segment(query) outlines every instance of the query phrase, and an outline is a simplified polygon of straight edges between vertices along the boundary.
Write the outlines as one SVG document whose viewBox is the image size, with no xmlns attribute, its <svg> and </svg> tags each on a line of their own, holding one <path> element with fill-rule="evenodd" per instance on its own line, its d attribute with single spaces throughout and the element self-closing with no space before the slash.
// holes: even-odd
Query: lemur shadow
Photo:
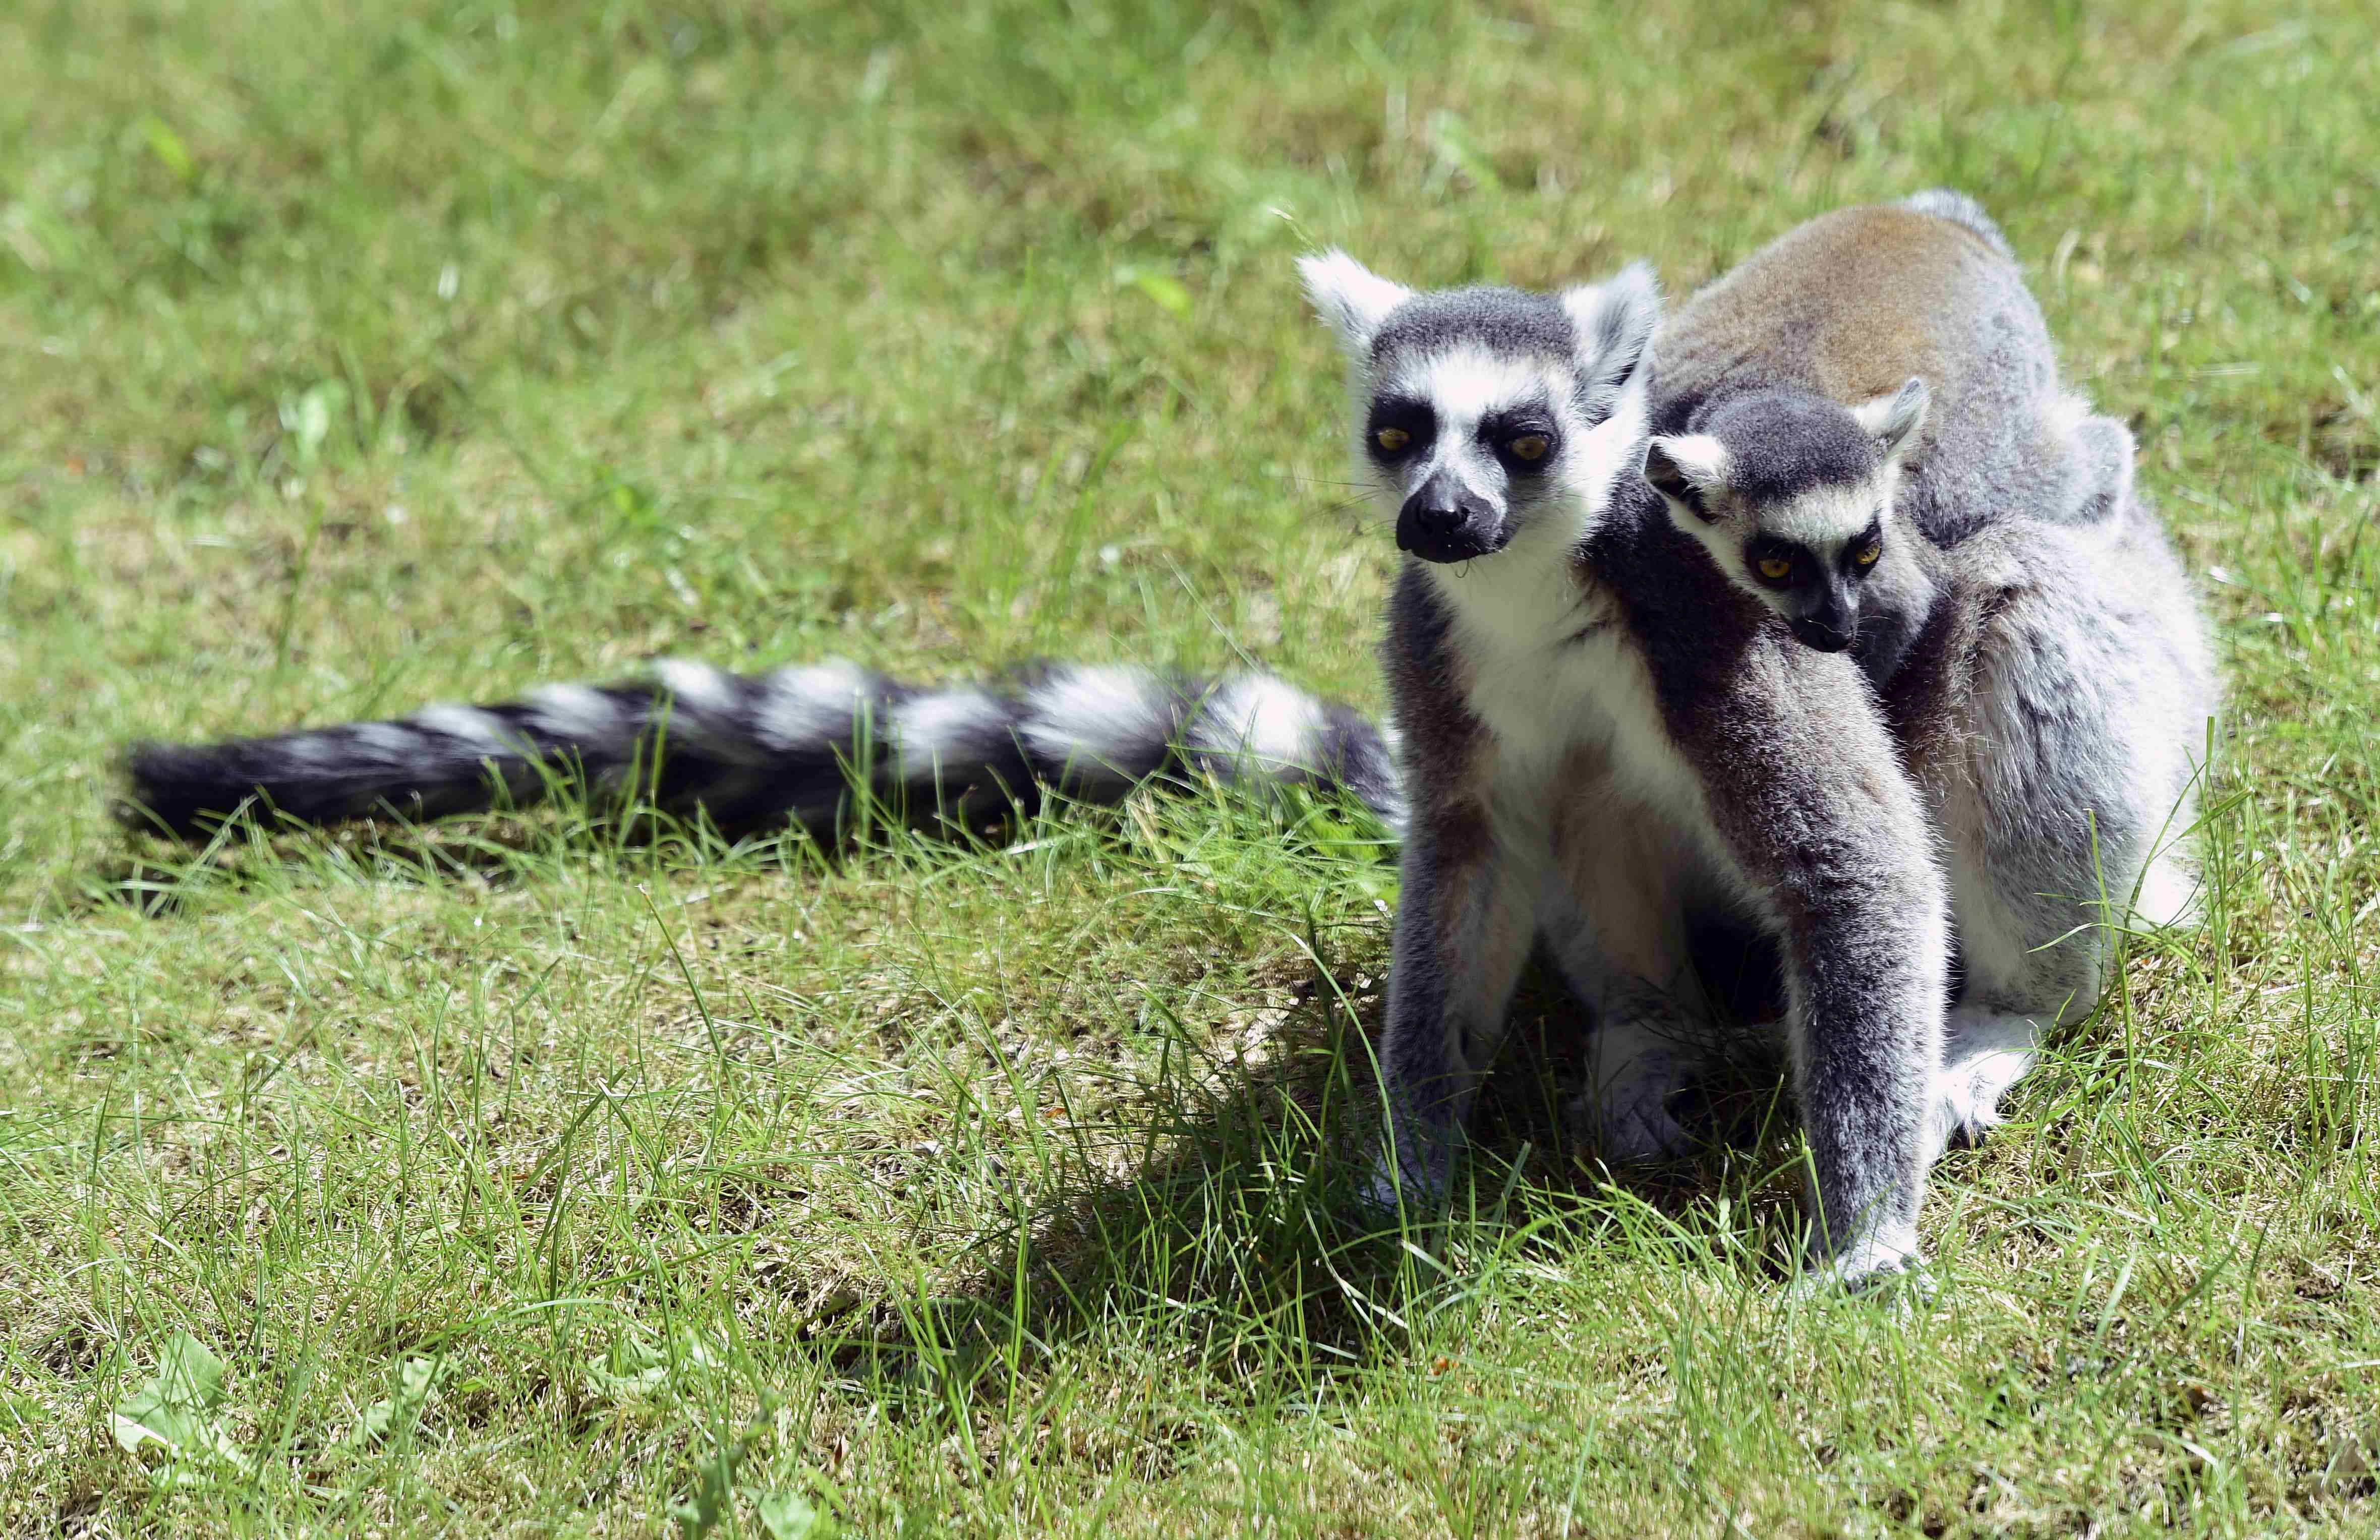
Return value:
<svg viewBox="0 0 2380 1540">
<path fill-rule="evenodd" d="M 1123 821 L 1115 806 L 1060 802 L 1052 796 L 962 820 L 884 811 L 818 827 L 783 820 L 724 831 L 698 819 L 588 799 L 559 800 L 421 821 L 387 815 L 324 827 L 249 812 L 194 840 L 159 832 L 127 818 L 124 848 L 93 863 L 72 903 L 85 912 L 128 908 L 148 918 L 170 918 L 205 894 L 267 891 L 334 872 L 376 883 L 433 887 L 461 884 L 508 889 L 551 874 L 555 861 L 606 855 L 644 872 L 724 863 L 764 875 L 820 876 L 882 846 L 888 838 L 927 842 L 945 858 L 995 853 L 1049 812 L 1077 832 L 1097 835 Z"/>
<path fill-rule="evenodd" d="M 262 891 L 333 872 L 372 882 L 432 887 L 457 884 L 510 888 L 551 874 L 553 862 L 600 854 L 646 872 L 722 863 L 759 874 L 819 877 L 895 844 L 929 847 L 940 860 L 992 855 L 1019 839 L 1056 831 L 1095 838 L 1117 832 L 1128 822 L 1120 804 L 1080 800 L 1035 785 L 955 812 L 857 793 L 832 817 L 808 821 L 774 818 L 725 828 L 627 797 L 601 797 L 573 791 L 516 806 L 507 799 L 486 810 L 419 820 L 391 812 L 324 826 L 279 816 L 269 809 L 246 809 L 191 838 L 164 831 L 118 806 L 123 848 L 94 862 L 70 903 L 83 912 L 130 908 L 146 918 L 170 918 L 204 894 Z M 1184 788 L 1167 781 L 1159 790 L 1178 796 Z"/>
<path fill-rule="evenodd" d="M 466 830 L 442 825 L 418 826 L 366 821 L 330 830 L 309 829 L 284 833 L 248 827 L 200 845 L 138 835 L 129 850 L 94 862 L 72 903 L 83 911 L 129 908 L 148 919 L 177 916 L 203 894 L 256 891 L 286 885 L 305 874 L 340 867 L 379 882 L 428 886 L 464 883 L 504 889 L 527 880 L 529 857 L 551 842 L 551 834 L 524 820 L 491 819 Z"/>
<path fill-rule="evenodd" d="M 1133 1130 L 1148 1153 L 1107 1170 L 1088 1160 L 1008 1226 L 985 1235 L 958 1282 L 930 1299 L 881 1300 L 810 1328 L 825 1352 L 892 1406 L 912 1391 L 920 1415 L 947 1412 L 953 1388 L 999 1388 L 1111 1321 L 1151 1313 L 1190 1327 L 1196 1352 L 1224 1383 L 1310 1392 L 1344 1370 L 1405 1352 L 1413 1326 L 1455 1298 L 1482 1251 L 1556 1255 L 1600 1237 L 1708 1251 L 1719 1197 L 1731 1204 L 1734 1230 L 1776 1240 L 1740 1264 L 1765 1282 L 1783 1274 L 1800 1215 L 1790 1113 L 1774 1056 L 1747 1052 L 1723 1065 L 1681 1116 L 1710 1134 L 1697 1156 L 1667 1165 L 1608 1170 L 1564 1106 L 1585 1084 L 1589 1066 L 1581 1012 L 1548 969 L 1534 965 L 1514 1007 L 1509 1038 L 1471 1122 L 1471 1151 L 1451 1207 L 1386 1218 L 1359 1201 L 1378 1116 L 1373 1053 L 1384 1010 L 1376 959 L 1328 960 L 1306 977 L 1261 1063 L 1177 1064 L 1150 1086 L 1148 1126 Z"/>
<path fill-rule="evenodd" d="M 1759 1231 L 1785 1235 L 1796 1222 L 1799 1187 L 1781 1147 L 1791 1125 L 1775 1063 L 1748 1034 L 1678 1113 L 1706 1137 L 1697 1156 L 1670 1165 L 1607 1168 L 1569 1108 L 1590 1078 L 1585 1016 L 1548 967 L 1534 964 L 1513 1004 L 1506 1043 L 1470 1121 L 1470 1151 L 1451 1206 L 1385 1218 L 1357 1201 L 1378 1127 L 1375 1045 L 1384 1019 L 1383 957 L 1319 952 L 1256 1061 L 1170 1054 L 1135 1110 L 1132 1158 L 1082 1155 L 1006 1226 L 986 1231 L 955 1284 L 929 1299 L 860 1298 L 805 1328 L 824 1352 L 900 1401 L 904 1387 L 921 1392 L 920 1409 L 945 1405 L 948 1386 L 1012 1372 L 1130 1311 L 1160 1310 L 1196 1322 L 1200 1350 L 1235 1377 L 1280 1374 L 1286 1360 L 1250 1344 L 1292 1339 L 1307 1380 L 1401 1350 L 1413 1323 L 1462 1287 L 1445 1255 L 1487 1245 L 1551 1253 L 1599 1236 L 1665 1228 L 1688 1245 L 1723 1196 Z M 148 841 L 103 869 L 92 901 L 169 916 L 202 892 L 287 883 L 332 867 L 376 882 L 516 884 L 535 879 L 558 852 L 601 849 L 668 866 L 691 854 L 729 855 L 758 868 L 815 875 L 873 847 L 864 830 L 828 839 L 800 829 L 743 842 L 666 817 L 606 815 L 554 805 L 416 824 L 394 819 L 279 831 L 251 819 L 202 847 Z M 1033 835 L 1045 814 L 1071 836 L 1130 838 L 1116 807 L 1051 802 L 965 828 L 886 820 L 884 832 L 926 838 L 943 857 Z M 1732 938 L 1705 938 L 1695 947 L 1703 988 L 1736 1022 L 1779 1014 L 1773 960 Z M 1754 1266 L 1781 1272 L 1782 1248 Z"/>
</svg>

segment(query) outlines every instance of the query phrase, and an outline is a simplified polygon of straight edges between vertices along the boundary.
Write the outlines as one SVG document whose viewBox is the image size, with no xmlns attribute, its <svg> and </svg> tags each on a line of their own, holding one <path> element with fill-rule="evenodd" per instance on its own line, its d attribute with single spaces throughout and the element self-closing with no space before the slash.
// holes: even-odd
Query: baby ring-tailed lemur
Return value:
<svg viewBox="0 0 2380 1540">
<path fill-rule="evenodd" d="M 831 821 L 857 766 L 878 794 L 955 817 L 1050 783 L 1100 797 L 1172 766 L 1251 777 L 1341 779 L 1407 833 L 1384 1074 L 1394 1110 L 1388 1177 L 1439 1190 L 1529 940 L 1541 932 L 1602 1027 L 1595 1110 L 1614 1156 L 1659 1154 L 1681 1142 L 1666 1097 L 1690 1073 L 1702 1001 L 1686 965 L 1685 935 L 1698 916 L 1754 922 L 1776 937 L 1813 1154 L 1815 1232 L 1832 1272 L 1852 1279 L 1911 1261 L 1923 1171 L 1956 1107 L 1989 1110 L 1940 1070 L 1946 902 L 1924 803 L 1898 762 L 1955 741 L 1959 667 L 1990 666 L 1991 615 L 1973 606 L 1927 627 L 1900 699 L 1940 719 L 1902 725 L 1899 753 L 1857 673 L 1792 641 L 1703 556 L 1641 479 L 1655 296 L 1642 273 L 1556 297 L 1492 290 L 1415 295 L 1334 255 L 1305 264 L 1310 291 L 1349 350 L 1363 455 L 1411 561 L 1392 603 L 1387 661 L 1404 738 L 1402 778 L 1366 723 L 1262 674 L 1196 684 L 1128 668 L 1064 668 L 989 687 L 918 691 L 840 664 L 742 678 L 680 662 L 637 686 L 558 686 L 507 706 L 438 708 L 412 718 L 213 746 L 136 750 L 131 797 L 140 814 L 181 833 L 251 804 L 310 822 L 393 811 L 421 816 L 537 795 L 558 780 L 642 781 L 660 802 L 731 826 L 776 817 Z M 1970 801 L 2056 795 L 2058 783 L 1985 757 Z M 1932 540 L 1990 517 L 1925 481 L 1918 512 Z M 1981 854 L 2025 880 L 2032 853 L 2014 825 Z M 1970 479 L 1987 492 L 2046 476 L 1981 458 Z M 1913 273 L 1941 233 L 1921 219 L 1900 230 Z M 2170 731 L 2126 718 L 2116 737 Z"/>
</svg>

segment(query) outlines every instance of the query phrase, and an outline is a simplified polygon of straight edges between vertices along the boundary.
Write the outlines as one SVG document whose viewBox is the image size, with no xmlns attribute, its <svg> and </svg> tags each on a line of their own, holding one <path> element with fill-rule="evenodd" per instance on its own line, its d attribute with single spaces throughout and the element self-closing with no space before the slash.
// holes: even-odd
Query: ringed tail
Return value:
<svg viewBox="0 0 2380 1540">
<path fill-rule="evenodd" d="M 335 725 L 205 745 L 139 744 L 128 755 L 128 792 L 116 809 L 124 822 L 188 839 L 241 814 L 314 826 L 390 815 L 414 820 L 540 801 L 555 789 L 649 794 L 660 808 L 732 831 L 787 823 L 832 828 L 860 784 L 891 806 L 970 823 L 1031 806 L 1045 789 L 1090 802 L 1112 802 L 1151 778 L 1202 774 L 1242 784 L 1311 784 L 1342 788 L 1398 826 L 1403 800 L 1384 732 L 1349 708 L 1317 698 L 1264 672 L 1198 679 L 1126 665 L 1040 665 L 991 684 L 936 687 L 909 685 L 840 660 L 741 676 L 687 661 L 665 661 L 642 680 L 607 685 L 555 685 L 500 705 L 436 705 L 402 719 Z"/>
</svg>

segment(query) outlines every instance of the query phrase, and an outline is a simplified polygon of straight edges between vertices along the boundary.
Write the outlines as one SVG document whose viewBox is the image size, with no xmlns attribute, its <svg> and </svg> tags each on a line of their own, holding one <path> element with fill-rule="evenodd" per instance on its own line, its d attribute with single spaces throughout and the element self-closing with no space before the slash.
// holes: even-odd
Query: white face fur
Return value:
<svg viewBox="0 0 2380 1540">
<path fill-rule="evenodd" d="M 1643 374 L 1635 368 L 1658 311 L 1649 271 L 1633 268 L 1605 285 L 1574 287 L 1557 297 L 1487 288 L 1420 295 L 1370 273 L 1343 253 L 1330 252 L 1299 264 L 1315 308 L 1334 327 L 1348 358 L 1355 419 L 1355 463 L 1377 515 L 1395 528 L 1401 548 L 1427 561 L 1457 564 L 1493 554 L 1532 530 L 1576 540 L 1608 503 L 1616 478 L 1631 468 L 1642 431 Z"/>
<path fill-rule="evenodd" d="M 1908 538 L 1893 528 L 1891 512 L 1902 463 L 1924 424 L 1929 395 L 1923 382 L 1912 378 L 1897 393 L 1847 410 L 1877 452 L 1854 476 L 1820 481 L 1787 496 L 1748 496 L 1734 486 L 1734 457 L 1723 437 L 1706 433 L 1656 437 L 1646 449 L 1645 476 L 1661 494 L 1675 526 L 1702 544 L 1730 581 L 1786 620 L 1805 645 L 1840 651 L 1855 639 L 1862 590 L 1893 540 Z"/>
</svg>

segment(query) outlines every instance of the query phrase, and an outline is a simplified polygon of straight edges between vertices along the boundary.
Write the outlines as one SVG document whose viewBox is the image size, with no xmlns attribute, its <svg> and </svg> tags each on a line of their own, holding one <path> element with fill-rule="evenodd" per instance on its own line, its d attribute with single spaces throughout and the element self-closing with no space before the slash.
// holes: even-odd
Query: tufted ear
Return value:
<svg viewBox="0 0 2380 1540">
<path fill-rule="evenodd" d="M 1332 249 L 1322 253 L 1300 258 L 1297 266 L 1310 302 L 1319 317 L 1332 326 L 1349 358 L 1360 360 L 1368 357 L 1371 343 L 1387 316 L 1412 295 L 1412 290 L 1375 273 L 1341 249 Z"/>
<path fill-rule="evenodd" d="M 1728 473 L 1728 454 L 1718 440 L 1706 434 L 1656 437 L 1647 443 L 1643 468 L 1645 478 L 1662 496 L 1675 523 L 1694 533 L 1694 525 L 1716 523 L 1712 494 L 1725 491 Z"/>
<path fill-rule="evenodd" d="M 1577 285 L 1564 291 L 1560 299 L 1575 330 L 1576 362 L 1581 377 L 1593 389 L 1616 392 L 1641 366 L 1662 311 L 1657 277 L 1649 265 L 1636 261 L 1603 284 Z"/>
<path fill-rule="evenodd" d="M 2076 522 L 2094 522 L 2128 505 L 2131 497 L 2136 447 L 2132 435 L 2123 423 L 2108 417 L 2087 414 L 2069 431 L 2080 490 L 2071 515 Z"/>
<path fill-rule="evenodd" d="M 1875 439 L 1887 461 L 1898 461 L 1912 447 L 1925 419 L 1930 403 L 1930 392 L 1922 378 L 1912 376 L 1890 397 L 1880 396 L 1852 409 L 1853 416 Z"/>
</svg>

